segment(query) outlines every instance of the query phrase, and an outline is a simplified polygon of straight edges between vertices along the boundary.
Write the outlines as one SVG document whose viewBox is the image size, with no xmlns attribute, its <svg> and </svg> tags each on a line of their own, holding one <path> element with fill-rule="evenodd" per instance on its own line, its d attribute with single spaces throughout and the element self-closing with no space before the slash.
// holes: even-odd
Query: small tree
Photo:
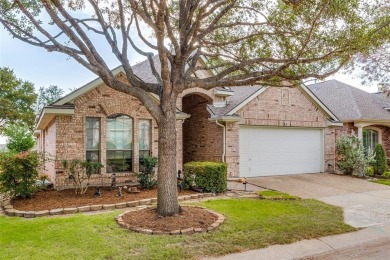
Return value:
<svg viewBox="0 0 390 260">
<path fill-rule="evenodd" d="M 22 124 L 13 124 L 9 126 L 4 130 L 5 135 L 8 139 L 6 147 L 11 151 L 18 153 L 21 152 L 27 151 L 34 147 L 35 142 L 33 138 L 31 130 L 26 125 Z"/>
<path fill-rule="evenodd" d="M 155 157 L 150 157 L 148 156 L 143 158 L 143 164 L 140 168 L 141 172 L 137 174 L 137 177 L 140 184 L 142 188 L 150 189 L 151 188 L 157 184 L 157 182 L 155 179 L 155 172 L 154 170 L 157 164 L 157 158 Z"/>
<path fill-rule="evenodd" d="M 338 139 L 336 145 L 336 152 L 338 156 L 338 160 L 337 165 L 341 172 L 348 175 L 364 176 L 368 166 L 373 160 L 373 155 L 369 154 L 367 157 L 364 152 L 364 148 L 361 140 L 354 134 L 350 135 L 342 134 Z"/>
<path fill-rule="evenodd" d="M 42 87 L 39 88 L 37 101 L 36 104 L 35 111 L 38 115 L 41 112 L 42 108 L 48 105 L 61 98 L 64 93 L 64 91 L 57 86 L 53 85 L 50 86 L 46 88 Z"/>
<path fill-rule="evenodd" d="M 382 145 L 381 144 L 377 144 L 374 150 L 375 156 L 374 158 L 375 160 L 372 165 L 374 170 L 374 174 L 379 175 L 381 175 L 388 170 L 386 154 L 384 149 Z"/>
<path fill-rule="evenodd" d="M 4 152 L 0 154 L 0 191 L 5 192 L 9 192 L 12 197 L 19 196 L 25 198 L 31 197 L 36 190 L 36 182 L 38 175 L 38 168 L 40 164 L 40 158 L 38 153 L 34 152 L 22 152 L 17 154 L 10 152 Z"/>
<path fill-rule="evenodd" d="M 69 177 L 73 182 L 75 187 L 75 194 L 85 194 L 89 186 L 89 181 L 92 175 L 100 173 L 100 169 L 104 166 L 99 162 L 83 161 L 75 159 L 70 161 L 64 160 L 62 163 L 63 168 L 67 173 Z"/>
</svg>

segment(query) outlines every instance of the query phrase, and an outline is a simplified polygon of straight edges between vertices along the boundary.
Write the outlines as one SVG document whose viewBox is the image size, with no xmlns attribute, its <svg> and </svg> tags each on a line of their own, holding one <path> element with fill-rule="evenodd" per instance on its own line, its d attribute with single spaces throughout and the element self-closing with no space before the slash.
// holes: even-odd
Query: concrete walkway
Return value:
<svg viewBox="0 0 390 260">
<path fill-rule="evenodd" d="M 339 259 L 371 259 L 371 254 L 363 258 L 357 258 L 357 250 L 361 249 L 368 245 L 374 244 L 385 245 L 390 245 L 390 224 L 384 224 L 386 225 L 373 226 L 356 232 L 319 238 L 320 239 L 304 240 L 286 245 L 275 245 L 263 249 L 247 251 L 240 253 L 227 255 L 219 258 L 211 258 L 209 259 L 234 260 L 238 259 L 243 260 L 250 260 L 273 259 L 277 260 L 292 259 L 336 259 L 335 255 L 339 255 Z M 383 255 L 385 251 L 374 259 L 389 259 L 389 255 Z"/>
</svg>

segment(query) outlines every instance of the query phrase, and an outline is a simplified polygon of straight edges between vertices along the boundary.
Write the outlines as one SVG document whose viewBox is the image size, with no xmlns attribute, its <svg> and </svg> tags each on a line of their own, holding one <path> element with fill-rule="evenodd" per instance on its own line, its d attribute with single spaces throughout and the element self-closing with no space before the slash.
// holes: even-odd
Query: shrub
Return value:
<svg viewBox="0 0 390 260">
<path fill-rule="evenodd" d="M 383 177 L 389 179 L 390 179 L 390 172 L 388 171 L 387 171 L 383 173 L 382 176 Z"/>
<path fill-rule="evenodd" d="M 16 153 L 8 152 L 4 152 L 0 154 L 0 191 L 4 192 L 8 192 L 12 197 L 19 196 L 23 198 L 31 197 L 36 190 L 36 180 L 38 176 L 38 169 L 40 162 L 39 158 L 39 154 L 35 152 L 26 152 Z"/>
<path fill-rule="evenodd" d="M 100 169 L 104 166 L 99 162 L 86 161 L 82 161 L 75 159 L 70 161 L 64 160 L 62 163 L 62 165 L 69 178 L 73 181 L 75 188 L 75 194 L 84 194 L 87 190 L 89 185 L 89 181 L 92 175 L 100 173 Z"/>
<path fill-rule="evenodd" d="M 366 156 L 364 152 L 364 148 L 361 140 L 354 134 L 350 135 L 342 134 L 338 139 L 336 143 L 336 152 L 338 156 L 338 160 L 337 165 L 340 170 L 345 174 L 350 175 L 364 176 L 366 170 L 370 163 L 374 160 L 372 154 Z"/>
<path fill-rule="evenodd" d="M 370 166 L 366 168 L 366 170 L 365 175 L 370 177 L 374 175 L 374 170 L 373 166 Z"/>
<path fill-rule="evenodd" d="M 225 163 L 207 162 L 189 162 L 184 165 L 184 177 L 183 186 L 191 186 L 193 181 L 197 187 L 204 189 L 205 192 L 212 192 L 219 193 L 227 191 L 227 167 Z"/>
<path fill-rule="evenodd" d="M 374 170 L 374 174 L 379 175 L 381 175 L 388 170 L 386 154 L 384 149 L 382 145 L 381 144 L 377 144 L 374 150 L 375 156 L 374 158 L 375 160 L 372 164 Z"/>
<path fill-rule="evenodd" d="M 7 143 L 6 147 L 11 151 L 17 153 L 30 150 L 34 146 L 35 142 L 32 133 L 28 127 L 24 125 L 20 124 L 18 125 L 11 125 L 7 127 L 4 131 L 4 133 L 7 138 Z"/>
<path fill-rule="evenodd" d="M 141 172 L 137 174 L 137 177 L 141 187 L 147 189 L 149 189 L 153 187 L 158 183 L 155 179 L 155 172 L 154 170 L 157 164 L 157 158 L 155 157 L 150 157 L 148 156 L 143 158 L 143 163 L 140 167 Z"/>
</svg>

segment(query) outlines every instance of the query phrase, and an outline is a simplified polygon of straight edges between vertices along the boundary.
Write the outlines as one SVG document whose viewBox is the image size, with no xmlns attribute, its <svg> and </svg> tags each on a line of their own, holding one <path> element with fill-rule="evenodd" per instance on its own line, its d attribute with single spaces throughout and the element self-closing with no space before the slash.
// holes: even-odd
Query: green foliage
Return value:
<svg viewBox="0 0 390 260">
<path fill-rule="evenodd" d="M 38 169 L 40 162 L 39 154 L 35 152 L 24 152 L 18 153 L 8 152 L 0 153 L 0 191 L 4 192 L 8 192 L 12 197 L 19 196 L 23 198 L 31 197 L 36 190 L 36 182 L 38 175 Z"/>
<path fill-rule="evenodd" d="M 38 114 L 41 112 L 42 108 L 48 105 L 61 98 L 64 93 L 64 91 L 57 86 L 52 85 L 46 88 L 40 87 L 38 92 L 38 96 L 35 109 L 36 113 Z"/>
<path fill-rule="evenodd" d="M 219 193 L 227 191 L 227 167 L 225 163 L 207 162 L 189 162 L 184 165 L 184 179 L 183 183 L 186 188 L 191 185 L 193 181 L 198 188 L 203 188 L 205 192 L 210 192 Z"/>
<path fill-rule="evenodd" d="M 374 175 L 374 170 L 373 166 L 368 166 L 366 169 L 365 175 L 370 177 Z"/>
<path fill-rule="evenodd" d="M 388 179 L 374 179 L 376 180 L 372 180 L 372 182 L 376 183 L 390 186 L 390 180 Z"/>
<path fill-rule="evenodd" d="M 137 177 L 141 187 L 145 189 L 149 189 L 153 187 L 157 184 L 157 182 L 155 178 L 155 172 L 154 170 L 156 166 L 158 161 L 156 157 L 151 157 L 147 156 L 143 158 L 143 163 L 140 167 L 141 172 L 137 174 Z"/>
<path fill-rule="evenodd" d="M 384 149 L 382 145 L 381 144 L 377 144 L 374 150 L 375 155 L 374 157 L 375 161 L 372 164 L 374 170 L 374 174 L 379 175 L 381 175 L 388 170 L 386 154 Z"/>
<path fill-rule="evenodd" d="M 5 126 L 9 124 L 24 122 L 29 128 L 32 128 L 34 123 L 35 118 L 35 114 L 33 109 L 37 96 L 34 91 L 34 87 L 32 83 L 18 79 L 11 69 L 4 67 L 0 69 L 0 134 L 3 131 Z"/>
<path fill-rule="evenodd" d="M 69 179 L 73 181 L 75 189 L 75 194 L 84 194 L 87 190 L 89 185 L 89 181 L 92 175 L 100 174 L 100 169 L 104 166 L 99 162 L 87 161 L 83 161 L 75 159 L 69 161 L 65 160 L 62 161 L 62 165 L 64 170 L 68 175 Z"/>
<path fill-rule="evenodd" d="M 284 193 L 278 191 L 266 190 L 264 191 L 260 191 L 256 193 L 263 199 L 274 200 L 293 200 L 300 199 L 299 197 Z"/>
<path fill-rule="evenodd" d="M 373 154 L 366 156 L 364 152 L 364 148 L 361 140 L 354 134 L 350 135 L 342 134 L 338 139 L 336 143 L 336 151 L 338 158 L 337 165 L 340 170 L 345 174 L 349 175 L 364 176 L 367 168 L 371 162 L 373 162 Z"/>
<path fill-rule="evenodd" d="M 390 178 L 390 172 L 388 171 L 387 171 L 383 173 L 382 176 L 384 178 Z"/>
<path fill-rule="evenodd" d="M 11 151 L 18 153 L 20 152 L 27 151 L 34 147 L 35 142 L 33 138 L 32 131 L 26 125 L 22 124 L 11 124 L 5 128 L 4 133 L 5 135 L 8 139 L 6 147 Z"/>
</svg>

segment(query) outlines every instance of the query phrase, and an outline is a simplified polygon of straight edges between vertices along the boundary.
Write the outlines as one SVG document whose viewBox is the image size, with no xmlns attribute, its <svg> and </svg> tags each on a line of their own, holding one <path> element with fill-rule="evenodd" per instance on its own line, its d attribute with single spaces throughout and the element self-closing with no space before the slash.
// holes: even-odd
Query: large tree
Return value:
<svg viewBox="0 0 390 260">
<path fill-rule="evenodd" d="M 36 93 L 34 91 L 34 85 L 27 81 L 17 78 L 13 71 L 8 68 L 4 67 L 0 69 L 0 135 L 8 125 L 15 123 L 23 123 L 32 129 L 35 119 L 35 115 L 33 107 L 37 97 Z"/>
<path fill-rule="evenodd" d="M 52 103 L 61 98 L 64 93 L 64 91 L 60 88 L 59 87 L 54 85 L 50 85 L 49 87 L 43 88 L 45 87 L 40 87 L 38 92 L 38 96 L 35 109 L 36 113 L 39 114 L 44 107 Z"/>
<path fill-rule="evenodd" d="M 99 76 L 110 87 L 138 98 L 144 105 L 157 122 L 159 135 L 158 196 L 157 213 L 164 216 L 171 215 L 179 212 L 176 181 L 176 99 L 183 90 L 195 87 L 210 89 L 217 87 L 239 86 L 256 84 L 277 86 L 283 81 L 293 83 L 308 77 L 323 78 L 337 71 L 350 60 L 353 54 L 379 44 L 375 36 L 383 19 L 376 20 L 376 10 L 383 1 L 335 0 L 150 0 L 43 0 L 36 1 L 19 0 L 0 0 L 0 21 L 13 37 L 36 46 L 68 55 Z M 155 80 L 151 82 L 144 82 L 132 72 L 128 56 L 130 48 L 148 57 Z M 94 33 L 100 40 L 105 42 L 124 69 L 128 83 L 114 77 L 103 57 L 107 53 L 101 53 L 91 38 Z M 158 54 L 159 60 L 157 65 L 148 49 Z M 161 101 L 156 103 L 150 92 L 158 95 Z M 201 77 L 199 71 L 209 71 L 213 73 Z M 143 41 L 142 46 L 134 43 Z"/>
</svg>

